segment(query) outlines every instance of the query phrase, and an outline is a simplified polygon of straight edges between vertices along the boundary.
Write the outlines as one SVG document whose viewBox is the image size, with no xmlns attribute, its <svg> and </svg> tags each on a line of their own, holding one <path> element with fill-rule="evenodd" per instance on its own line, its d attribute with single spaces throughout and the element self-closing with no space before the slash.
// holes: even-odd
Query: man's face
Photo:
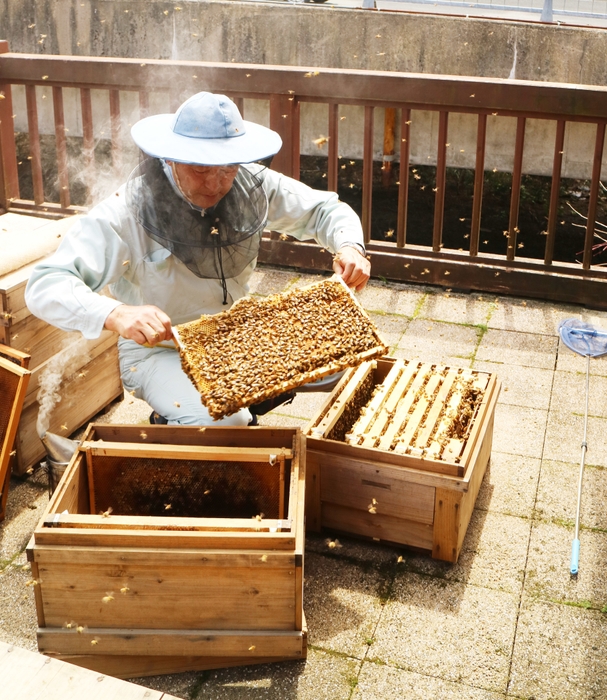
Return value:
<svg viewBox="0 0 607 700">
<path fill-rule="evenodd" d="M 171 162 L 174 176 L 179 187 L 187 199 L 195 205 L 204 209 L 210 208 L 219 202 L 229 191 L 238 172 L 239 165 L 209 166 L 193 165 Z"/>
</svg>

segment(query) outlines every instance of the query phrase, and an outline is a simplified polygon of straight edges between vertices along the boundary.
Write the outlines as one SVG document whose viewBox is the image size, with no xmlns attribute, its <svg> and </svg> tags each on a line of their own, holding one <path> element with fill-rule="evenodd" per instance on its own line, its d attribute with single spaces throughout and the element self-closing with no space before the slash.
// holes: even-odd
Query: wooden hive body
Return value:
<svg viewBox="0 0 607 700">
<path fill-rule="evenodd" d="M 123 393 L 119 370 L 116 334 L 105 331 L 95 340 L 82 343 L 80 333 L 69 333 L 52 326 L 31 314 L 25 303 L 25 288 L 37 260 L 0 276 L 0 343 L 31 356 L 29 368 L 32 373 L 24 403 L 15 443 L 16 454 L 12 462 L 12 473 L 23 474 L 43 458 L 46 453 L 36 431 L 39 404 L 37 398 L 40 376 L 61 353 L 68 355 L 78 341 L 79 352 L 70 362 L 58 391 L 62 400 L 55 405 L 48 430 L 57 434 L 68 436 Z M 57 229 L 62 236 L 70 223 L 69 219 L 45 224 L 45 228 Z M 28 235 L 13 223 L 17 218 L 30 220 L 34 217 L 17 217 L 12 214 L 11 225 L 15 225 L 15 235 Z"/>
<path fill-rule="evenodd" d="M 90 425 L 80 451 L 74 456 L 27 548 L 34 578 L 40 581 L 35 590 L 39 626 L 38 641 L 40 652 L 121 678 L 306 657 L 306 631 L 302 608 L 305 491 L 304 438 L 299 430 L 264 428 L 199 428 L 164 426 L 145 427 Z M 187 466 L 199 462 L 204 469 L 217 462 L 242 469 L 267 467 L 264 476 L 256 472 L 261 487 L 277 478 L 282 497 L 278 509 L 261 518 L 147 516 L 91 514 L 91 473 L 109 460 L 126 460 L 122 474 L 157 460 L 180 460 Z M 105 467 L 92 479 L 105 479 Z M 97 499 L 105 497 L 95 484 Z"/>
<path fill-rule="evenodd" d="M 457 561 L 479 488 L 490 457 L 494 415 L 500 385 L 495 375 L 468 371 L 464 378 L 482 390 L 466 430 L 466 439 L 446 438 L 444 406 L 454 405 L 461 370 L 418 363 L 404 363 L 385 358 L 347 372 L 306 429 L 308 474 L 306 504 L 308 529 L 319 532 L 322 528 L 407 546 L 429 552 L 434 558 L 452 562 Z M 400 438 L 413 447 L 407 454 Z M 352 427 L 359 417 L 358 432 L 351 433 Z M 371 401 L 361 417 L 361 407 Z M 396 441 L 397 451 L 387 449 Z M 440 441 L 432 439 L 437 434 L 444 436 Z M 362 444 L 348 444 L 347 439 Z"/>
</svg>

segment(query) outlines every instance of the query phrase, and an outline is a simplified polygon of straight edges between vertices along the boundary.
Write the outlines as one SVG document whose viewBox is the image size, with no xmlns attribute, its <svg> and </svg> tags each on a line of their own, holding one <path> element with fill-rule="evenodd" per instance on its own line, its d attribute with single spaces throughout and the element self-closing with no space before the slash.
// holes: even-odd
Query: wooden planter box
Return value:
<svg viewBox="0 0 607 700">
<path fill-rule="evenodd" d="M 306 631 L 302 605 L 303 575 L 305 474 L 302 433 L 297 429 L 251 428 L 142 427 L 91 424 L 79 452 L 74 456 L 28 546 L 35 586 L 39 649 L 46 654 L 117 677 L 131 677 L 302 658 L 306 656 Z M 212 517 L 189 517 L 185 512 L 210 513 Z M 152 514 L 137 515 L 142 510 Z"/>
<path fill-rule="evenodd" d="M 78 353 L 65 363 L 64 376 L 57 393 L 62 397 L 52 412 L 49 431 L 67 437 L 123 393 L 118 362 L 117 335 L 105 330 L 98 339 L 82 343 L 80 333 L 68 333 L 54 327 L 32 315 L 25 303 L 25 289 L 35 262 L 14 271 L 0 277 L 0 343 L 31 355 L 29 367 L 32 373 L 15 442 L 16 455 L 12 462 L 12 473 L 22 474 L 43 459 L 46 453 L 37 433 L 36 427 L 39 405 L 37 399 L 40 375 L 62 352 L 67 358 L 78 346 Z"/>
<path fill-rule="evenodd" d="M 453 562 L 457 560 L 491 451 L 494 414 L 500 387 L 496 376 L 469 370 L 459 370 L 419 363 L 383 359 L 348 371 L 305 431 L 307 438 L 307 528 L 319 532 L 323 528 L 428 551 L 433 558 Z M 448 432 L 453 428 L 459 391 L 464 382 L 468 393 L 477 398 L 462 437 Z M 353 424 L 360 418 L 360 422 L 352 435 Z"/>
</svg>

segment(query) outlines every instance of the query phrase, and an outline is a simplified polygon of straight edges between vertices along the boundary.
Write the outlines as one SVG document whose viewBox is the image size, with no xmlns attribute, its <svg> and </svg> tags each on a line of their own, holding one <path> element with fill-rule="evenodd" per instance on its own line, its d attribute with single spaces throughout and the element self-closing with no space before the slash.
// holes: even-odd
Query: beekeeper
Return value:
<svg viewBox="0 0 607 700">
<path fill-rule="evenodd" d="M 354 211 L 331 192 L 318 191 L 256 163 L 279 152 L 282 138 L 269 128 L 243 120 L 235 104 L 225 96 L 202 92 L 191 97 L 174 113 L 146 117 L 132 126 L 132 137 L 142 152 L 141 162 L 123 186 L 74 224 L 54 254 L 34 269 L 26 290 L 26 302 L 32 313 L 65 331 L 79 331 L 88 339 L 98 338 L 104 328 L 118 333 L 121 375 L 126 390 L 149 403 L 157 415 L 165 417 L 170 424 L 203 425 L 213 423 L 190 380 L 181 369 L 179 352 L 161 345 L 172 338 L 171 326 L 220 312 L 248 293 L 248 282 L 255 267 L 263 228 L 282 232 L 301 240 L 312 238 L 332 253 L 339 253 L 333 268 L 350 287 L 361 290 L 369 279 L 370 265 L 366 258 L 360 221 Z M 247 425 L 252 419 L 248 408 L 220 421 L 228 425 Z M 109 284 L 112 297 L 99 293 Z"/>
</svg>

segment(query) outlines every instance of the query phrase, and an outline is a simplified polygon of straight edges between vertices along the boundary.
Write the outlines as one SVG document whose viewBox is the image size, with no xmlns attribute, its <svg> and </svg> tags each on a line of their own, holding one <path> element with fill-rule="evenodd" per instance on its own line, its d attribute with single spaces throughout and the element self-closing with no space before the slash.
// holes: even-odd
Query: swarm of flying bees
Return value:
<svg viewBox="0 0 607 700">
<path fill-rule="evenodd" d="M 229 311 L 178 326 L 182 365 L 200 392 L 202 402 L 214 419 L 233 414 L 242 407 L 276 396 L 316 378 L 359 364 L 365 359 L 362 354 L 377 356 L 385 355 L 386 349 L 373 324 L 346 287 L 339 281 L 327 280 L 309 286 L 261 299 L 250 297 L 242 299 Z"/>
</svg>

